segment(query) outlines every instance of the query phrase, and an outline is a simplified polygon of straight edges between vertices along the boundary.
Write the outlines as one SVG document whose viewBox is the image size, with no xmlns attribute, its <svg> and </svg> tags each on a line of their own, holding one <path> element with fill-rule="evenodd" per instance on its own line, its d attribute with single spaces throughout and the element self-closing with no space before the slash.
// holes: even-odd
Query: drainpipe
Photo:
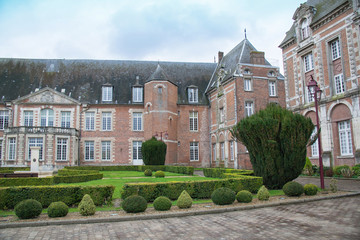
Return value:
<svg viewBox="0 0 360 240">
<path fill-rule="evenodd" d="M 88 108 L 90 108 L 88 104 L 85 105 L 83 110 L 81 111 L 80 112 L 80 117 L 79 130 L 78 145 L 78 161 L 77 165 L 80 166 L 80 144 L 81 140 L 82 126 L 82 114 L 88 110 L 90 109 Z"/>
</svg>

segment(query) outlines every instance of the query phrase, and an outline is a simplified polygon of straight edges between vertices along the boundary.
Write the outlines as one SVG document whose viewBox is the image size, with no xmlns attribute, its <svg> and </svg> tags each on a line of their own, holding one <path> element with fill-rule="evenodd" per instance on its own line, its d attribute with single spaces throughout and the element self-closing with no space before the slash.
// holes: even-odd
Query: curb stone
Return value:
<svg viewBox="0 0 360 240">
<path fill-rule="evenodd" d="M 360 192 L 350 192 L 345 194 L 330 196 L 321 196 L 305 199 L 288 199 L 284 202 L 264 203 L 256 205 L 252 205 L 232 207 L 224 208 L 203 210 L 186 212 L 169 213 L 161 214 L 156 214 L 140 216 L 128 216 L 122 217 L 83 219 L 47 221 L 28 222 L 14 223 L 8 223 L 0 224 L 0 229 L 11 228 L 32 227 L 36 227 L 54 225 L 86 224 L 97 223 L 104 223 L 117 222 L 132 221 L 169 218 L 182 217 L 201 215 L 211 214 L 215 214 L 228 212 L 248 210 L 262 208 L 273 207 L 293 204 L 297 204 L 316 201 L 327 200 L 339 198 L 348 197 L 359 196 Z"/>
</svg>

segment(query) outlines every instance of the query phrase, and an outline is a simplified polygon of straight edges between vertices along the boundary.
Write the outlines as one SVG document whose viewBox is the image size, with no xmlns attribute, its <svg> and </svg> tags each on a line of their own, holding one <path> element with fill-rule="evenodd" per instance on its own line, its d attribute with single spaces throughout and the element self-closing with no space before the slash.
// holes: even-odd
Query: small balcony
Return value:
<svg viewBox="0 0 360 240">
<path fill-rule="evenodd" d="M 37 134 L 41 135 L 45 134 L 62 135 L 70 136 L 74 136 L 78 137 L 79 136 L 79 132 L 77 129 L 73 128 L 50 127 L 35 127 L 25 126 L 21 126 L 19 127 L 9 127 L 4 129 L 4 133 L 7 134 Z"/>
</svg>

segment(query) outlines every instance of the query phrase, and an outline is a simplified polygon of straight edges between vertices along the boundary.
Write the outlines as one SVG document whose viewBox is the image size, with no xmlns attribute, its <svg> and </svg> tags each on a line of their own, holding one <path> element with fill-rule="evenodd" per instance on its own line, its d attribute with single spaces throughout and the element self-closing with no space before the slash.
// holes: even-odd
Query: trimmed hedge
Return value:
<svg viewBox="0 0 360 240">
<path fill-rule="evenodd" d="M 138 166 L 130 165 L 120 165 L 118 166 L 66 166 L 65 169 L 72 170 L 88 170 L 109 171 L 136 171 L 143 172 L 147 169 L 151 169 L 154 173 L 154 171 L 160 171 L 158 170 L 164 171 L 178 173 L 182 174 L 193 175 L 194 171 L 194 167 L 190 166 L 179 166 L 157 165 Z"/>
<path fill-rule="evenodd" d="M 14 170 L 1 170 L 0 168 L 0 174 L 3 173 L 14 173 Z"/>
<path fill-rule="evenodd" d="M 0 171 L 5 171 L 9 170 L 18 171 L 30 171 L 30 167 L 0 167 Z"/>
<path fill-rule="evenodd" d="M 59 170 L 58 171 L 58 176 L 64 176 L 81 175 L 93 174 L 97 174 L 100 172 L 97 170 L 81 170 L 65 169 L 61 169 Z"/>
<path fill-rule="evenodd" d="M 95 174 L 78 175 L 60 176 L 55 176 L 53 177 L 54 181 L 55 184 L 62 183 L 71 183 L 84 182 L 101 179 L 103 178 L 103 174 L 102 173 L 99 173 Z"/>
<path fill-rule="evenodd" d="M 204 168 L 203 171 L 205 177 L 220 178 L 235 178 L 239 176 L 240 175 L 254 175 L 254 172 L 251 170 L 232 169 L 218 168 Z"/>
<path fill-rule="evenodd" d="M 132 195 L 137 194 L 144 197 L 148 201 L 154 201 L 157 197 L 162 196 L 166 196 L 172 200 L 176 200 L 179 196 L 183 190 L 186 190 L 192 198 L 199 199 L 210 198 L 213 191 L 218 188 L 223 187 L 227 187 L 231 189 L 236 192 L 243 190 L 247 190 L 251 192 L 257 192 L 259 188 L 263 185 L 263 181 L 261 177 L 247 176 L 242 176 L 238 178 L 199 181 L 179 182 L 150 183 L 129 183 L 124 185 L 121 191 L 122 200 Z"/>
<path fill-rule="evenodd" d="M 63 201 L 66 205 L 70 206 L 79 204 L 85 194 L 89 194 L 93 200 L 95 204 L 99 206 L 105 204 L 112 202 L 112 195 L 114 191 L 115 187 L 110 185 L 107 186 L 40 186 L 18 187 L 12 187 L 0 188 L 0 209 L 12 209 L 15 205 L 23 200 L 30 199 L 34 199 L 40 202 L 44 208 L 48 207 L 52 202 Z"/>
<path fill-rule="evenodd" d="M 1 187 L 16 186 L 32 186 L 49 185 L 53 185 L 54 183 L 54 178 L 52 177 L 39 178 L 31 177 L 27 177 L 25 178 L 0 178 L 0 185 Z"/>
</svg>

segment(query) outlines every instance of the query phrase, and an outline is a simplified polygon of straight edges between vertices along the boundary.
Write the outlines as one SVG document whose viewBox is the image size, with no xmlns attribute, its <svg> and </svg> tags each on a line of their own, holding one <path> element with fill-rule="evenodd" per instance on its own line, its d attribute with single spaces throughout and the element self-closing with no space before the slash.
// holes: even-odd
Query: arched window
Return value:
<svg viewBox="0 0 360 240">
<path fill-rule="evenodd" d="M 52 109 L 44 109 L 42 110 L 41 111 L 41 126 L 45 127 L 50 126 L 52 127 L 53 125 L 54 114 Z"/>
<path fill-rule="evenodd" d="M 301 23 L 301 39 L 303 40 L 309 37 L 309 24 L 308 19 L 305 18 Z"/>
</svg>

